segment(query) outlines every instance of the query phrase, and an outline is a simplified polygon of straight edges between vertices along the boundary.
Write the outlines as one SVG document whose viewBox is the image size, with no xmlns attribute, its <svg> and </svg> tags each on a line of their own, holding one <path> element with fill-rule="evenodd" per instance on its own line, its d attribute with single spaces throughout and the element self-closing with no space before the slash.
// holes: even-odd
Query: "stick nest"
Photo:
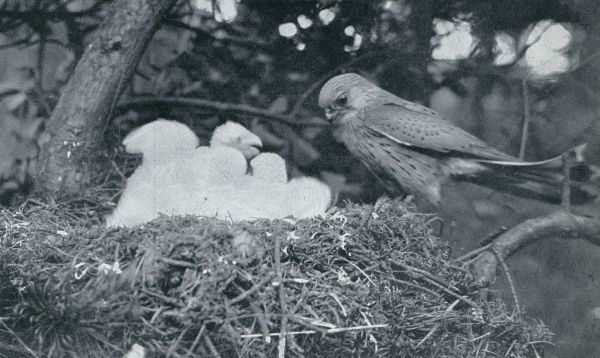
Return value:
<svg viewBox="0 0 600 358">
<path fill-rule="evenodd" d="M 105 202 L 90 196 L 59 203 L 30 201 L 15 210 L 0 212 L 0 303 L 0 356 L 15 357 L 122 357 L 135 343 L 145 348 L 147 357 L 272 357 L 284 352 L 286 357 L 541 357 L 551 334 L 541 323 L 523 321 L 499 302 L 487 302 L 472 284 L 467 270 L 452 262 L 448 247 L 432 234 L 427 222 L 433 217 L 417 213 L 403 202 L 391 201 L 374 211 L 372 206 L 349 204 L 325 217 L 299 221 L 285 220 L 232 223 L 211 218 L 163 217 L 135 229 L 106 230 L 100 219 L 109 209 Z"/>
</svg>

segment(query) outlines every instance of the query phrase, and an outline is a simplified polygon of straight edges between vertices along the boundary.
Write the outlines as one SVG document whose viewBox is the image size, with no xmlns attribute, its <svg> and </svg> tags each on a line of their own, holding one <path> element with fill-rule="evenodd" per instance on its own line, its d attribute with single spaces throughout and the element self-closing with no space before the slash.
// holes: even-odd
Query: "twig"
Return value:
<svg viewBox="0 0 600 358">
<path fill-rule="evenodd" d="M 30 348 L 26 345 L 24 341 L 21 340 L 11 328 L 7 326 L 1 318 L 0 320 L 0 324 L 7 332 L 11 334 L 20 345 L 33 357 L 34 357 L 38 358 L 39 356 Z"/>
<path fill-rule="evenodd" d="M 177 260 L 164 257 L 162 257 L 158 259 L 158 260 L 166 263 L 173 266 L 183 267 L 190 268 L 196 268 L 197 266 L 196 264 L 185 261 Z"/>
<path fill-rule="evenodd" d="M 239 295 L 230 300 L 230 303 L 233 304 L 243 300 L 250 295 L 256 291 L 267 283 L 272 279 L 273 274 L 269 272 L 269 274 L 256 284 L 249 289 L 245 291 Z"/>
<path fill-rule="evenodd" d="M 186 335 L 189 329 L 189 327 L 185 327 L 179 335 L 173 344 L 171 344 L 167 352 L 165 357 L 168 358 L 177 354 L 176 352 L 179 345 L 184 336 Z"/>
<path fill-rule="evenodd" d="M 395 264 L 410 272 L 416 273 L 420 276 L 428 278 L 433 281 L 443 286 L 448 287 L 452 287 L 449 283 L 442 279 L 424 270 L 413 267 L 400 262 L 396 262 L 393 264 Z"/>
<path fill-rule="evenodd" d="M 454 259 L 454 261 L 458 262 L 462 262 L 472 257 L 474 257 L 483 252 L 487 250 L 491 247 L 491 243 L 471 251 L 463 255 L 458 258 Z"/>
<path fill-rule="evenodd" d="M 285 358 L 286 342 L 286 335 L 288 322 L 288 318 L 286 306 L 286 297 L 282 274 L 281 267 L 281 235 L 277 234 L 273 237 L 275 238 L 274 249 L 274 257 L 275 273 L 277 277 L 278 283 L 280 304 L 281 308 L 281 313 L 280 336 L 278 347 L 278 358 Z"/>
<path fill-rule="evenodd" d="M 432 295 L 437 298 L 441 297 L 442 295 L 441 294 L 430 289 L 417 284 L 399 279 L 393 278 L 391 281 L 401 285 L 405 285 L 411 287 L 424 291 Z"/>
<path fill-rule="evenodd" d="M 343 260 L 357 269 L 373 286 L 377 286 L 376 285 L 373 281 L 359 266 L 352 262 L 342 257 Z"/>
<path fill-rule="evenodd" d="M 193 26 L 191 26 L 181 21 L 176 20 L 172 19 L 165 20 L 165 24 L 178 28 L 184 29 L 196 33 L 200 37 L 209 38 L 210 40 L 214 40 L 223 42 L 227 42 L 235 45 L 247 47 L 253 47 L 257 48 L 266 49 L 270 46 L 270 43 L 262 40 L 253 39 L 248 37 L 234 36 L 230 34 L 222 36 L 215 36 L 214 34 L 207 30 Z"/>
<path fill-rule="evenodd" d="M 6 49 L 8 48 L 15 47 L 27 44 L 27 46 L 30 46 L 29 41 L 29 36 L 28 38 L 17 40 L 7 44 L 0 45 L 0 50 Z"/>
<path fill-rule="evenodd" d="M 464 302 L 471 306 L 476 308 L 480 306 L 475 303 L 475 302 L 468 298 L 459 294 L 440 284 L 426 277 L 423 277 L 424 280 L 437 287 L 443 291 L 447 294 Z"/>
<path fill-rule="evenodd" d="M 570 173 L 573 166 L 573 160 L 571 151 L 570 151 L 563 154 L 562 158 L 563 162 L 563 177 L 561 197 L 561 205 L 565 211 L 570 212 L 571 200 L 571 182 Z"/>
<path fill-rule="evenodd" d="M 447 294 L 464 302 L 468 304 L 473 307 L 479 307 L 475 302 L 455 291 L 451 290 L 452 286 L 440 278 L 426 271 L 406 265 L 402 263 L 393 263 L 400 266 L 409 272 L 415 274 L 425 281 L 435 286 Z"/>
<path fill-rule="evenodd" d="M 176 307 L 182 307 L 181 303 L 179 303 L 176 299 L 153 292 L 146 289 L 142 289 L 141 291 L 145 294 L 149 295 L 150 296 L 161 300 L 166 303 Z"/>
<path fill-rule="evenodd" d="M 197 334 L 192 344 L 189 348 L 186 353 L 186 356 L 191 356 L 199 342 L 206 327 L 206 326 L 207 325 L 203 324 Z"/>
<path fill-rule="evenodd" d="M 415 350 L 421 346 L 424 342 L 436 332 L 440 325 L 440 323 L 436 323 L 423 339 L 416 345 Z M 453 310 L 456 305 L 461 301 L 459 300 L 455 300 L 445 311 L 444 313 L 447 313 Z"/>
<path fill-rule="evenodd" d="M 494 254 L 503 269 L 506 278 L 509 285 L 510 290 L 513 297 L 518 319 L 522 321 L 522 316 L 520 307 L 520 303 L 518 297 L 515 284 L 511 274 L 510 274 L 508 266 L 505 261 L 496 251 L 492 246 L 491 250 Z"/>
<path fill-rule="evenodd" d="M 195 98 L 163 97 L 136 97 L 138 98 L 129 99 L 117 106 L 117 112 L 122 112 L 127 109 L 132 108 L 145 108 L 149 106 L 165 106 L 206 108 L 225 113 L 233 113 L 257 116 L 285 123 L 294 126 L 304 126 L 323 127 L 329 125 L 324 121 L 316 117 L 311 121 L 298 121 L 295 117 L 291 116 L 274 113 L 267 110 L 243 104 L 238 104 L 219 102 Z"/>
<path fill-rule="evenodd" d="M 526 77 L 523 77 L 521 82 L 523 97 L 523 120 L 521 138 L 519 153 L 518 159 L 524 160 L 526 151 L 529 130 L 530 118 L 530 107 L 529 98 L 528 81 Z"/>
<path fill-rule="evenodd" d="M 389 325 L 385 324 L 373 324 L 375 325 L 370 325 L 350 327 L 345 327 L 333 328 L 325 330 L 323 334 L 328 334 L 344 332 L 363 330 L 373 329 L 378 328 L 385 328 Z M 295 335 L 309 335 L 319 333 L 321 333 L 315 330 L 307 330 L 303 331 L 286 332 L 286 335 L 290 336 Z M 240 338 L 258 338 L 263 336 L 263 334 L 248 334 L 244 335 L 240 335 Z M 281 333 L 271 333 L 267 336 L 281 336 Z"/>
<path fill-rule="evenodd" d="M 260 310 L 257 304 L 253 301 L 251 301 L 250 304 L 250 308 L 255 316 L 261 331 L 263 332 L 262 337 L 264 337 L 264 339 L 266 343 L 270 343 L 271 341 L 271 337 L 267 335 L 269 331 L 267 323 L 265 319 L 265 313 Z"/>
<path fill-rule="evenodd" d="M 216 349 L 210 338 L 206 335 L 203 336 L 203 337 L 205 345 L 206 345 L 213 356 L 213 357 L 217 358 L 221 358 L 221 356 L 217 350 Z"/>
<path fill-rule="evenodd" d="M 562 210 L 546 216 L 527 220 L 512 228 L 501 235 L 493 242 L 491 247 L 501 259 L 505 260 L 520 249 L 537 241 L 543 239 L 548 239 L 559 237 L 573 239 L 586 239 L 592 244 L 600 246 L 600 220 L 576 215 Z M 471 271 L 476 283 L 483 285 L 494 282 L 498 260 L 492 250 L 485 250 L 472 262 Z"/>
<path fill-rule="evenodd" d="M 339 73 L 345 68 L 350 67 L 364 60 L 378 56 L 382 55 L 381 51 L 374 51 L 364 55 L 356 57 L 351 60 L 336 67 L 323 75 L 306 90 L 302 94 L 299 98 L 294 105 L 292 110 L 290 113 L 290 117 L 295 117 L 299 114 L 300 110 L 310 95 L 323 85 L 330 77 Z"/>
</svg>

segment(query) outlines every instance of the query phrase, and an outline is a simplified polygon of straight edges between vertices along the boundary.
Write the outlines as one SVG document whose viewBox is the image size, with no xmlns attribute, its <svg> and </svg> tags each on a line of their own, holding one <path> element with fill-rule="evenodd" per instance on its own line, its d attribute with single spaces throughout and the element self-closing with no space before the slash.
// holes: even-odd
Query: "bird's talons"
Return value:
<svg viewBox="0 0 600 358">
<path fill-rule="evenodd" d="M 368 225 L 370 218 L 377 219 L 378 217 L 377 212 L 387 203 L 392 199 L 386 195 L 381 195 L 377 200 L 373 206 L 372 210 L 366 215 L 362 218 L 357 229 L 353 233 L 353 235 L 359 232 Z"/>
</svg>

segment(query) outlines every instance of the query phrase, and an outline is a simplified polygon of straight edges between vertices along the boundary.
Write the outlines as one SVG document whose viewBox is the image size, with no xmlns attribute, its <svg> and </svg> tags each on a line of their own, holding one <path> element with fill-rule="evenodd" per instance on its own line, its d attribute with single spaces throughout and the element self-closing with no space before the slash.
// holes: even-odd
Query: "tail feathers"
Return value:
<svg viewBox="0 0 600 358">
<path fill-rule="evenodd" d="M 585 160 L 583 156 L 588 144 L 584 143 L 568 150 L 568 151 L 557 156 L 546 160 L 533 162 L 523 161 L 516 159 L 513 161 L 507 161 L 491 160 L 477 159 L 476 161 L 480 163 L 501 167 L 503 166 L 512 167 L 525 167 L 549 169 L 557 169 L 563 167 L 563 156 L 566 154 L 571 155 L 574 164 L 583 164 Z"/>
<path fill-rule="evenodd" d="M 559 204 L 561 201 L 563 184 L 561 180 L 555 180 L 549 177 L 545 178 L 538 176 L 535 178 L 528 178 L 528 175 L 521 175 L 517 172 L 509 174 L 491 170 L 489 173 L 474 177 L 463 177 L 462 179 L 468 181 L 500 191 L 521 197 L 545 201 L 554 204 Z M 571 193 L 571 203 L 577 205 L 582 205 L 591 202 L 600 195 L 600 191 L 598 187 L 592 184 L 578 181 L 571 181 L 570 185 Z"/>
<path fill-rule="evenodd" d="M 481 166 L 479 172 L 467 172 L 463 171 L 457 176 L 461 179 L 515 195 L 544 201 L 552 203 L 560 203 L 562 195 L 564 178 L 562 169 L 564 164 L 563 159 L 564 154 L 547 160 L 535 162 L 511 161 L 476 160 Z M 584 163 L 583 152 L 587 145 L 583 144 L 564 153 L 571 155 L 573 163 L 570 173 L 571 203 L 578 205 L 584 204 L 592 201 L 600 195 L 600 188 L 592 182 L 594 171 Z"/>
</svg>

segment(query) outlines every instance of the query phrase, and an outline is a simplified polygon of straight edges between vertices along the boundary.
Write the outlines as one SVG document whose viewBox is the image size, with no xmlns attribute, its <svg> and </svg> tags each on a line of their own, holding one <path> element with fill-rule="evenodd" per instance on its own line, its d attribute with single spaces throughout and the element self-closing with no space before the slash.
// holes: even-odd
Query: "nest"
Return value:
<svg viewBox="0 0 600 358">
<path fill-rule="evenodd" d="M 0 337 L 0 356 L 97 357 L 121 357 L 136 344 L 144 348 L 148 357 L 271 357 L 284 353 L 286 357 L 541 357 L 551 334 L 541 323 L 523 320 L 498 301 L 489 302 L 472 286 L 469 271 L 452 261 L 448 247 L 432 234 L 428 224 L 432 216 L 417 213 L 403 202 L 392 201 L 374 210 L 373 206 L 348 204 L 346 208 L 334 210 L 328 217 L 297 221 L 285 220 L 232 223 L 211 218 L 163 217 L 135 229 L 106 230 L 99 219 L 108 209 L 91 197 L 53 205 L 31 201 L 17 210 L 0 212 L 6 222 L 0 229 Z"/>
</svg>

